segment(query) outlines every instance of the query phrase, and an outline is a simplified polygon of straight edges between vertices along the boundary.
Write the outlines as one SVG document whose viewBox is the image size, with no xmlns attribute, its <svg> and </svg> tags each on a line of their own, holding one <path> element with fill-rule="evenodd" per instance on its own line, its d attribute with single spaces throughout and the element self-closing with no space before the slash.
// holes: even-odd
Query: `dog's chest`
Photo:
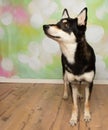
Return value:
<svg viewBox="0 0 108 130">
<path fill-rule="evenodd" d="M 63 53 L 67 59 L 69 63 L 74 63 L 75 61 L 75 54 L 77 46 L 77 43 L 72 43 L 74 44 L 63 44 L 59 47 L 61 47 L 62 54 Z"/>
</svg>

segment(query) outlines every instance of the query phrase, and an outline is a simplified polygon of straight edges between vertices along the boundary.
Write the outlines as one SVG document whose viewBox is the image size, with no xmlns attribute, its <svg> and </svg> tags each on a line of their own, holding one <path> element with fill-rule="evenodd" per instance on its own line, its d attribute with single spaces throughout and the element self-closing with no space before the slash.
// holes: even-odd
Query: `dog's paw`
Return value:
<svg viewBox="0 0 108 130">
<path fill-rule="evenodd" d="M 73 126 L 77 125 L 77 120 L 75 120 L 71 119 L 69 123 L 70 123 L 71 126 Z"/>
<path fill-rule="evenodd" d="M 87 122 L 91 121 L 91 116 L 89 112 L 85 112 L 84 115 L 84 121 Z"/>
<path fill-rule="evenodd" d="M 63 99 L 66 100 L 68 99 L 68 94 L 65 93 L 63 96 Z"/>
<path fill-rule="evenodd" d="M 73 126 L 77 125 L 77 120 L 78 122 L 77 115 L 78 114 L 72 114 L 72 116 L 69 123 L 70 123 L 71 126 Z"/>
</svg>

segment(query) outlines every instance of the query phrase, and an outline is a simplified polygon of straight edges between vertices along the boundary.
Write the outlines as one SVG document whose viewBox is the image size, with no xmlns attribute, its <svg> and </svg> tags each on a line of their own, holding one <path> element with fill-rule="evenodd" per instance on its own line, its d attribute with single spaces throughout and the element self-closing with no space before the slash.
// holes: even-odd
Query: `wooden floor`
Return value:
<svg viewBox="0 0 108 130">
<path fill-rule="evenodd" d="M 90 123 L 86 124 L 83 120 L 83 99 L 79 104 L 80 112 L 78 125 L 74 127 L 70 126 L 69 121 L 71 114 L 71 106 L 72 108 L 71 98 L 70 98 L 66 101 L 65 102 L 62 98 L 63 92 L 63 85 L 51 84 L 0 84 L 0 130 L 108 130 L 108 84 L 107 86 L 103 85 L 95 85 L 94 88 L 92 95 L 91 102 L 91 106 L 92 120 Z"/>
</svg>

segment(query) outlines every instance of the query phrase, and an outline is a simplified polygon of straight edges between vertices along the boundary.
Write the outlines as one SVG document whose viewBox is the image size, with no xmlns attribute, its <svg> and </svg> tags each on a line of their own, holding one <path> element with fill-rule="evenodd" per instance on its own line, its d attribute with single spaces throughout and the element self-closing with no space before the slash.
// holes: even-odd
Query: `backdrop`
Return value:
<svg viewBox="0 0 108 130">
<path fill-rule="evenodd" d="M 86 6 L 88 7 L 88 26 L 86 34 L 86 37 L 88 41 L 93 47 L 95 51 L 96 55 L 96 71 L 97 69 L 96 79 L 100 80 L 108 80 L 108 0 L 85 0 L 87 1 L 81 0 L 0 0 L 0 78 L 6 77 L 7 78 L 19 78 L 52 79 L 62 79 L 62 72 L 60 60 L 60 50 L 58 44 L 44 35 L 42 28 L 43 24 L 50 23 L 56 23 L 61 17 L 63 9 L 66 8 L 69 10 L 71 16 L 77 16 L 80 11 Z"/>
</svg>

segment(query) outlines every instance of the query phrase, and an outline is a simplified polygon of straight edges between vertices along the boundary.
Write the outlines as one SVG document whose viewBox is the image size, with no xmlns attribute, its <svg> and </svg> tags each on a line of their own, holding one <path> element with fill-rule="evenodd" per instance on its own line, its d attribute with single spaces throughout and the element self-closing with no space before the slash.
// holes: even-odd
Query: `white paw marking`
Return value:
<svg viewBox="0 0 108 130">
<path fill-rule="evenodd" d="M 70 123 L 71 126 L 73 126 L 77 125 L 78 118 L 77 114 L 73 113 L 69 123 Z"/>
<path fill-rule="evenodd" d="M 85 112 L 84 115 L 84 121 L 87 122 L 91 121 L 91 116 L 89 112 Z"/>
<path fill-rule="evenodd" d="M 64 100 L 68 99 L 68 94 L 66 93 L 64 93 L 63 98 Z"/>
</svg>

